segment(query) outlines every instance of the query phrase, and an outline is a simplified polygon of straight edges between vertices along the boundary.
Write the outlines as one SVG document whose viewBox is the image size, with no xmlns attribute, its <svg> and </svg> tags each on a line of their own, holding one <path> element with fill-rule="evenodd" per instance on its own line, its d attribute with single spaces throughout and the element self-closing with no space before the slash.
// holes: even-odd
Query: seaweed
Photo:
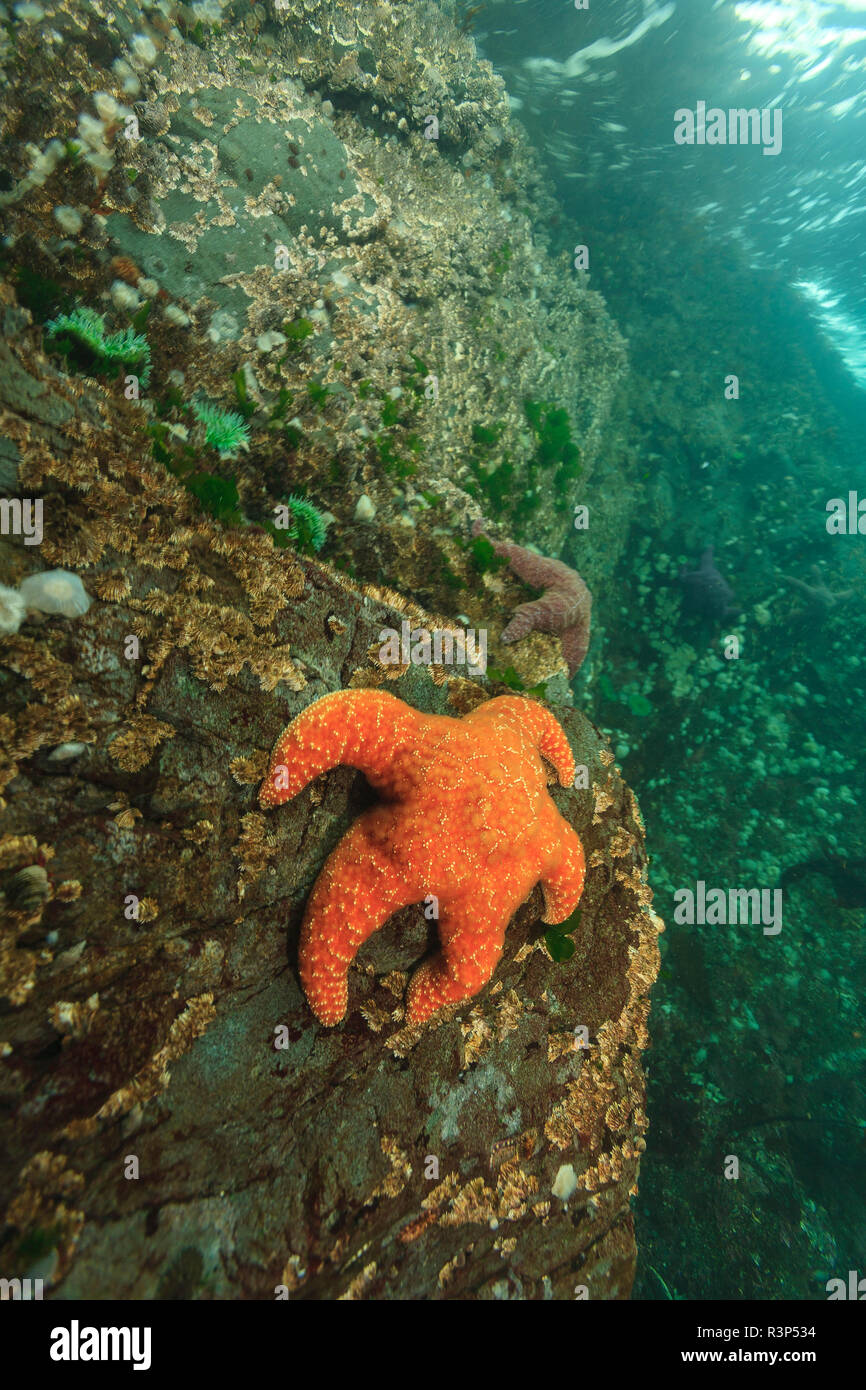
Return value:
<svg viewBox="0 0 866 1390">
<path fill-rule="evenodd" d="M 581 911 L 577 908 L 564 922 L 549 926 L 544 936 L 545 944 L 554 962 L 559 963 L 565 963 L 575 955 L 575 945 L 572 936 L 580 924 Z"/>
<path fill-rule="evenodd" d="M 398 453 L 393 439 L 390 435 L 380 432 L 373 441 L 373 448 L 376 456 L 384 471 L 400 478 L 407 478 L 417 473 L 417 464 Z"/>
<path fill-rule="evenodd" d="M 313 378 L 307 384 L 307 391 L 310 402 L 315 408 L 320 409 L 323 407 L 331 392 L 329 385 L 325 384 L 319 379 Z"/>
<path fill-rule="evenodd" d="M 250 419 L 255 412 L 257 405 L 250 399 L 244 370 L 242 368 L 233 374 L 232 380 L 234 385 L 237 405 L 239 414 L 246 420 Z"/>
<path fill-rule="evenodd" d="M 231 478 L 226 479 L 217 474 L 201 472 L 183 480 L 188 491 L 196 497 L 204 510 L 217 519 L 225 523 L 241 523 L 244 519 L 239 509 L 239 496 L 235 481 Z"/>
<path fill-rule="evenodd" d="M 13 272 L 12 276 L 17 297 L 20 303 L 29 310 L 37 322 L 44 323 L 52 313 L 64 314 L 71 310 L 74 304 L 73 297 L 55 281 L 46 275 L 25 265 L 19 265 Z"/>
<path fill-rule="evenodd" d="M 455 572 L 444 555 L 440 557 L 440 578 L 445 587 L 455 592 L 466 587 L 463 580 Z"/>
<path fill-rule="evenodd" d="M 563 492 L 567 484 L 580 474 L 580 451 L 571 434 L 571 424 L 567 410 L 546 402 L 534 401 L 527 397 L 524 401 L 524 411 L 535 441 L 535 451 L 528 466 L 531 483 L 535 484 L 538 472 L 555 467 L 554 486 L 558 492 Z"/>
<path fill-rule="evenodd" d="M 300 317 L 299 318 L 285 322 L 282 330 L 287 340 L 289 352 L 297 352 L 306 340 L 315 333 L 314 324 L 306 318 Z"/>
<path fill-rule="evenodd" d="M 153 301 L 147 300 L 140 307 L 132 317 L 130 321 L 132 327 L 137 333 L 141 333 L 146 327 Z"/>
<path fill-rule="evenodd" d="M 512 259 L 512 250 L 510 244 L 506 241 L 493 255 L 490 263 L 488 267 L 488 273 L 494 278 L 501 279 L 509 267 Z"/>
<path fill-rule="evenodd" d="M 293 404 L 294 398 L 293 392 L 284 386 L 280 386 L 277 401 L 271 412 L 270 421 L 283 421 L 287 407 Z"/>
<path fill-rule="evenodd" d="M 479 535 L 470 542 L 469 549 L 470 558 L 473 566 L 479 574 L 494 572 L 507 564 L 505 558 L 497 554 L 491 542 L 484 535 Z"/>
</svg>

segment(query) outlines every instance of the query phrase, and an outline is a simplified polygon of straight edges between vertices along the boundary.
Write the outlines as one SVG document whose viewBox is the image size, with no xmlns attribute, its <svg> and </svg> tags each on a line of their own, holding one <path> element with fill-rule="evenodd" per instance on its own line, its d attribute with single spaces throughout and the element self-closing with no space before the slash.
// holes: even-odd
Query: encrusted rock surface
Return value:
<svg viewBox="0 0 866 1390">
<path fill-rule="evenodd" d="M 45 0 L 42 25 L 18 25 L 16 44 L 0 51 L 8 95 L 0 121 L 0 204 L 8 234 L 3 264 L 43 321 L 63 296 L 106 314 L 117 331 L 140 309 L 154 364 L 142 407 L 158 414 L 163 430 L 187 428 L 187 402 L 201 392 L 223 407 L 236 408 L 239 376 L 250 415 L 251 451 L 231 467 L 246 516 L 262 522 L 287 495 L 301 490 L 333 518 L 326 557 L 368 582 L 393 583 L 429 608 L 464 611 L 504 627 L 509 609 L 494 584 L 482 591 L 466 553 L 469 524 L 485 511 L 517 541 L 530 539 L 548 554 L 559 554 L 598 454 L 604 420 L 625 364 L 624 345 L 601 299 L 552 234 L 562 219 L 498 77 L 455 23 L 453 8 L 369 0 L 287 0 L 265 6 L 210 5 L 223 22 L 198 21 L 201 10 L 167 2 L 145 14 L 128 0 L 106 7 Z M 555 463 L 536 470 L 525 401 L 552 403 L 568 411 L 582 470 L 560 478 Z M 531 687 L 561 668 L 558 648 L 516 656 L 518 675 Z M 376 528 L 355 524 L 355 507 L 365 494 L 376 507 Z M 81 225 L 69 234 L 55 217 L 58 208 Z M 177 436 L 162 443 L 177 454 Z"/>
<path fill-rule="evenodd" d="M 449 1021 L 411 1035 L 401 1020 L 406 973 L 429 947 L 422 909 L 404 911 L 366 945 L 352 974 L 346 1025 L 323 1030 L 308 1011 L 296 977 L 297 934 L 305 896 L 329 851 L 371 794 L 360 776 L 341 768 L 267 818 L 254 797 L 272 743 L 291 715 L 331 688 L 382 682 L 420 709 L 463 713 L 491 690 L 442 670 L 387 671 L 370 658 L 381 628 L 425 617 L 395 596 L 358 586 L 320 564 L 273 548 L 266 534 L 213 522 L 152 458 L 138 405 L 112 389 L 55 371 L 7 291 L 0 382 L 2 452 L 16 470 L 15 496 L 44 498 L 44 536 L 37 555 L 20 541 L 0 540 L 0 563 L 8 584 L 41 565 L 78 571 L 94 601 L 84 616 L 28 621 L 0 646 L 4 790 L 0 876 L 6 904 L 0 943 L 3 1130 L 0 1188 L 9 1196 L 0 1250 L 3 1275 L 41 1274 L 54 1297 L 273 1298 L 278 1286 L 296 1298 L 525 1298 L 627 1298 L 636 1260 L 630 1207 L 646 1125 L 641 1064 L 660 924 L 651 910 L 638 810 L 598 732 L 576 711 L 558 710 L 589 786 L 551 794 L 583 838 L 589 871 L 573 960 L 556 964 L 545 949 L 538 891 L 515 918 L 492 986 Z M 20 872 L 42 866 L 48 889 L 21 895 Z"/>
</svg>

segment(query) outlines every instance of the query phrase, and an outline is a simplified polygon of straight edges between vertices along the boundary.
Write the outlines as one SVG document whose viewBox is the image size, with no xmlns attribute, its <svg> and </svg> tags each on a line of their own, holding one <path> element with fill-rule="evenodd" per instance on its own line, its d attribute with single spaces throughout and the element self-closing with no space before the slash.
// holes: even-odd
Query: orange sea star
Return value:
<svg viewBox="0 0 866 1390">
<path fill-rule="evenodd" d="M 441 949 L 415 971 L 408 990 L 407 1020 L 422 1023 L 443 1006 L 472 997 L 489 981 L 502 953 L 507 923 L 540 881 L 545 897 L 544 921 L 557 924 L 572 913 L 582 893 L 586 865 L 580 839 L 549 798 L 542 755 L 553 765 L 563 786 L 573 785 L 574 761 L 564 732 L 549 710 L 525 697 L 495 697 L 464 718 L 422 714 L 390 694 L 373 690 L 349 690 L 325 695 L 304 711 L 281 733 L 258 797 L 265 808 L 293 799 L 319 773 L 341 764 L 359 768 L 383 800 L 359 817 L 327 860 L 308 900 L 300 936 L 299 971 L 306 997 L 316 1017 L 325 1025 L 336 1025 L 347 1012 L 347 971 L 360 946 L 398 909 L 424 901 L 437 903 Z"/>
</svg>

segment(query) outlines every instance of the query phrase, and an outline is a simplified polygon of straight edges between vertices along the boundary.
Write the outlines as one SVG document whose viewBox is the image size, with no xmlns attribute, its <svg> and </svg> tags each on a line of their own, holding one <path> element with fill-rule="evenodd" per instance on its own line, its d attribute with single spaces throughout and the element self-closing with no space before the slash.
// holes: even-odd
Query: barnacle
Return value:
<svg viewBox="0 0 866 1390">
<path fill-rule="evenodd" d="M 142 273 L 132 259 L 126 256 L 115 256 L 110 262 L 110 267 L 116 278 L 135 288 L 142 277 Z"/>
<path fill-rule="evenodd" d="M 0 636 L 6 636 L 16 634 L 26 614 L 26 605 L 18 591 L 5 585 L 0 585 Z"/>
<path fill-rule="evenodd" d="M 25 867 L 16 873 L 7 892 L 7 900 L 13 909 L 32 918 L 41 914 L 42 907 L 50 892 L 46 870 L 40 865 L 34 864 Z"/>
</svg>

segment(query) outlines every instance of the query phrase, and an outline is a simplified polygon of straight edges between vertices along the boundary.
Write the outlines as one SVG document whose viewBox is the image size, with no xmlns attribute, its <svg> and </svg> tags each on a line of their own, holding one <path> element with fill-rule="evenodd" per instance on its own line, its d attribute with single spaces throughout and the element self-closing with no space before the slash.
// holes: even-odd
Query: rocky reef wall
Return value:
<svg viewBox="0 0 866 1390">
<path fill-rule="evenodd" d="M 453 628 L 476 616 L 501 627 L 522 586 L 480 563 L 470 535 L 481 515 L 514 535 L 525 503 L 536 540 L 555 553 L 570 525 L 576 477 L 588 475 L 624 351 L 602 301 L 538 231 L 556 212 L 496 77 L 446 11 L 396 3 L 154 6 L 144 14 L 124 1 L 113 6 L 43 4 L 4 26 L 0 282 L 0 468 L 7 520 L 41 503 L 39 544 L 3 522 L 0 657 L 0 1044 L 4 1125 L 0 1267 L 7 1277 L 43 1277 L 50 1297 L 207 1298 L 627 1298 L 636 1256 L 630 1208 L 647 1124 L 641 1058 L 658 955 L 640 816 L 603 737 L 573 709 L 557 711 L 587 783 L 550 794 L 583 840 L 589 873 L 571 955 L 544 930 L 540 889 L 517 914 L 492 985 L 442 1025 L 413 1033 L 404 1020 L 406 974 L 432 943 L 421 909 L 402 911 L 365 946 L 351 975 L 349 1018 L 335 1030 L 318 1027 L 302 995 L 295 966 L 302 905 L 327 855 L 371 794 L 362 777 L 343 768 L 267 817 L 255 799 L 275 737 L 294 714 L 331 689 L 383 685 L 422 711 L 462 715 L 506 687 L 443 667 L 385 666 L 378 657 L 382 628 Z M 56 568 L 72 575 L 53 614 L 23 608 L 21 581 Z M 558 637 L 536 635 L 526 685 L 563 671 Z M 273 523 L 278 504 L 294 519 L 287 533 Z"/>
<path fill-rule="evenodd" d="M 15 455 L 16 491 L 44 497 L 46 563 L 81 569 L 94 601 L 85 615 L 32 618 L 2 642 L 4 805 L 0 858 L 5 905 L 2 941 L 5 1134 L 2 1185 L 7 1194 L 3 1269 L 42 1276 L 63 1297 L 267 1297 L 280 1285 L 296 1296 L 511 1297 L 627 1297 L 636 1258 L 629 1207 L 646 1125 L 640 1056 L 658 957 L 639 814 L 604 742 L 581 714 L 559 711 L 588 788 L 551 793 L 584 842 L 589 872 L 573 959 L 557 964 L 546 945 L 538 889 L 510 927 L 506 957 L 489 991 L 456 1019 L 415 1035 L 402 1024 L 406 969 L 428 950 L 428 925 L 419 909 L 403 911 L 365 947 L 352 978 L 349 1020 L 335 1031 L 316 1026 L 299 989 L 295 965 L 301 906 L 325 856 L 369 794 L 358 774 L 340 770 L 267 820 L 254 799 L 274 738 L 293 713 L 332 688 L 384 684 L 420 709 L 461 715 L 488 697 L 490 688 L 440 669 L 386 672 L 375 658 L 379 629 L 426 615 L 356 586 L 318 563 L 274 550 L 269 539 L 197 514 L 193 500 L 153 462 L 133 403 L 120 410 L 110 390 L 61 377 L 36 353 L 7 292 L 5 328 L 19 350 L 3 349 L 0 380 L 7 457 Z M 23 547 L 3 543 L 4 570 L 16 579 L 28 563 Z"/>
<path fill-rule="evenodd" d="M 374 0 L 294 0 L 269 7 L 225 4 L 202 8 L 166 4 L 144 17 L 124 2 L 106 19 L 96 7 L 45 6 L 42 25 L 18 25 L 3 58 L 10 95 L 0 145 L 7 191 L 0 194 L 8 232 L 4 263 L 38 319 L 73 300 L 108 314 L 113 327 L 139 322 L 153 360 L 146 405 L 169 468 L 183 470 L 191 399 L 201 395 L 250 418 L 251 451 L 217 469 L 236 488 L 244 515 L 261 522 L 289 495 L 302 491 L 329 519 L 329 560 L 367 581 L 388 582 L 399 566 L 401 586 L 428 607 L 468 612 L 474 597 L 503 613 L 499 586 L 473 567 L 467 524 L 484 514 L 513 537 L 558 554 L 596 457 L 602 424 L 625 363 L 624 346 L 599 297 L 569 253 L 549 249 L 560 214 L 498 78 L 447 9 Z"/>
</svg>

